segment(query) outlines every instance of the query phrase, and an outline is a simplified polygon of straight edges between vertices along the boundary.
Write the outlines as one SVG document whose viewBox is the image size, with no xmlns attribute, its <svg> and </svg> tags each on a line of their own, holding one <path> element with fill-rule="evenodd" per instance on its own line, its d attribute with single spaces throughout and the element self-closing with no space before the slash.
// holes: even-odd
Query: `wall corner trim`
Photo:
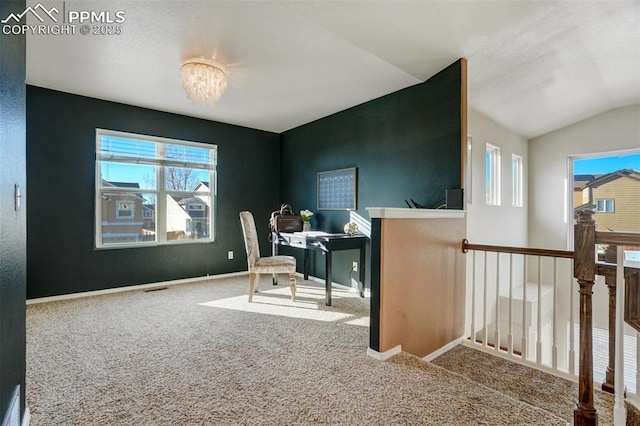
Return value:
<svg viewBox="0 0 640 426">
<path fill-rule="evenodd" d="M 402 346 L 398 345 L 382 353 L 377 351 L 370 348 L 367 349 L 367 355 L 370 357 L 375 359 L 379 361 L 384 361 L 401 352 L 402 352 Z"/>
</svg>

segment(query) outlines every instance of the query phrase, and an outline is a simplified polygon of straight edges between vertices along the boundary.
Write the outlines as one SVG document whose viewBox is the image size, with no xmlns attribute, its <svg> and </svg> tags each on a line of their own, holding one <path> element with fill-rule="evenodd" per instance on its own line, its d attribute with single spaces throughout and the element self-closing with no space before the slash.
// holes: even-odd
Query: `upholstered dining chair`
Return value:
<svg viewBox="0 0 640 426">
<path fill-rule="evenodd" d="M 249 301 L 251 303 L 253 299 L 253 295 L 259 284 L 260 274 L 287 273 L 289 276 L 291 296 L 291 300 L 295 302 L 296 282 L 296 261 L 294 257 L 288 256 L 278 256 L 260 257 L 259 244 L 254 218 L 251 212 L 247 211 L 241 211 L 240 217 L 244 238 L 247 255 L 248 269 L 250 276 Z"/>
</svg>

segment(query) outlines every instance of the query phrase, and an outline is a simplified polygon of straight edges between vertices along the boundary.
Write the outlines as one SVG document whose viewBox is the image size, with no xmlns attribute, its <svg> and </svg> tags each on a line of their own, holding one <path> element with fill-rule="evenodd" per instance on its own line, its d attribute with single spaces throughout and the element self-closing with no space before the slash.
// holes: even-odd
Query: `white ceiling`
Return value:
<svg viewBox="0 0 640 426">
<path fill-rule="evenodd" d="M 472 1 L 158 1 L 46 1 L 46 7 L 59 3 L 60 10 L 125 11 L 122 35 L 28 35 L 27 40 L 27 84 L 160 110 L 277 132 L 281 132 L 425 80 L 461 57 L 467 58 L 469 106 L 529 139 L 613 108 L 640 103 L 640 1 Z M 181 89 L 179 78 L 181 61 L 192 56 L 206 56 L 221 64 L 229 75 L 229 87 L 215 108 L 192 105 Z M 33 6 L 39 2 L 30 0 L 26 3 Z"/>
</svg>

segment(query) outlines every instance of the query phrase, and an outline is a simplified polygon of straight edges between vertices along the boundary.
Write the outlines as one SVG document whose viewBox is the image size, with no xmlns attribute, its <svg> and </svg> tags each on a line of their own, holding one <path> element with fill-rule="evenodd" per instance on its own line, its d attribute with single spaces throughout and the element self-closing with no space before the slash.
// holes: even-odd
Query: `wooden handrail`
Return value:
<svg viewBox="0 0 640 426">
<path fill-rule="evenodd" d="M 596 231 L 596 244 L 603 244 L 635 246 L 640 246 L 640 233 L 624 232 L 608 232 Z"/>
<path fill-rule="evenodd" d="M 597 262 L 596 264 L 597 270 L 596 275 L 603 276 L 615 276 L 616 272 L 616 264 L 603 262 Z M 624 269 L 624 275 L 626 276 L 632 274 L 636 272 L 640 272 L 640 268 L 635 267 L 625 266 Z"/>
<path fill-rule="evenodd" d="M 470 244 L 465 238 L 462 242 L 462 250 L 465 254 L 468 250 L 485 251 L 504 253 L 541 256 L 547 257 L 568 258 L 574 258 L 574 252 L 570 251 L 533 248 L 527 248 L 503 246 L 486 245 L 476 244 Z"/>
</svg>

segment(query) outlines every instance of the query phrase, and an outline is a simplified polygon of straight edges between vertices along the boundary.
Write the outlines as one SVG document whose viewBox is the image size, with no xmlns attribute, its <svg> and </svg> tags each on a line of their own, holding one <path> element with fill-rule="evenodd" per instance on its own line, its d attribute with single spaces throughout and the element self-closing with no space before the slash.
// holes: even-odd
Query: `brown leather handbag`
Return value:
<svg viewBox="0 0 640 426">
<path fill-rule="evenodd" d="M 301 232 L 303 228 L 303 222 L 301 216 L 293 211 L 290 205 L 285 203 L 281 206 L 280 210 L 272 212 L 269 223 L 270 232 Z"/>
</svg>

